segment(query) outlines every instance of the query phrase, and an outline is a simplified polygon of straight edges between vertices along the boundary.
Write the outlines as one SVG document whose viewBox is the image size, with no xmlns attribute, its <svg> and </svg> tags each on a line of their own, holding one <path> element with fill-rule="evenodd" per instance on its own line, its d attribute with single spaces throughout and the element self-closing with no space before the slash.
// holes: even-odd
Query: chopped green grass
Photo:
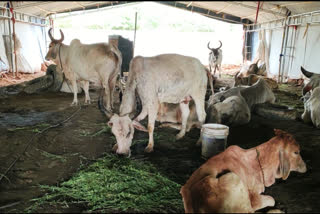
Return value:
<svg viewBox="0 0 320 214">
<path fill-rule="evenodd" d="M 127 158 L 119 158 L 112 154 L 108 154 L 103 158 L 99 159 L 95 163 L 80 171 L 69 180 L 62 183 L 59 187 L 51 186 L 40 186 L 43 189 L 49 192 L 41 198 L 33 199 L 33 206 L 28 208 L 26 211 L 33 212 L 47 204 L 60 204 L 66 201 L 70 204 L 75 204 L 84 203 L 88 209 L 84 212 L 159 212 L 163 213 L 174 212 L 184 212 L 181 195 L 179 193 L 181 186 L 165 177 L 161 175 L 155 167 L 151 163 Z"/>
</svg>

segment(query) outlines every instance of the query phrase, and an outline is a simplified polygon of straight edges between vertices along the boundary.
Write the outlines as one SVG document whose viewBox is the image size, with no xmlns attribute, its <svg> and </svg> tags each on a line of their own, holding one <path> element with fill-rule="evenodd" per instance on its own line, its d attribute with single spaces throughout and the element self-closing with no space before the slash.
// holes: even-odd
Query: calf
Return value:
<svg viewBox="0 0 320 214">
<path fill-rule="evenodd" d="M 275 205 L 275 200 L 270 196 L 260 194 L 265 191 L 265 187 L 268 187 L 275 183 L 275 179 L 281 178 L 286 181 L 291 171 L 296 171 L 304 174 L 308 168 L 300 155 L 300 147 L 292 135 L 279 129 L 275 129 L 275 137 L 264 143 L 250 149 L 243 149 L 235 145 L 229 146 L 226 150 L 211 158 L 196 170 L 181 188 L 180 193 L 182 196 L 184 207 L 186 213 L 252 213 L 265 207 Z"/>
<path fill-rule="evenodd" d="M 130 69 L 128 79 L 120 108 L 120 115 L 115 114 L 110 119 L 108 125 L 112 127 L 112 133 L 116 136 L 117 142 L 113 148 L 118 154 L 130 155 L 130 148 L 134 132 L 134 128 L 149 132 L 149 142 L 144 152 L 152 152 L 154 143 L 153 136 L 154 124 L 157 116 L 160 103 L 170 103 L 179 104 L 181 111 L 182 128 L 175 138 L 180 139 L 185 135 L 188 116 L 189 116 L 189 103 L 192 99 L 195 103 L 195 107 L 199 123 L 204 123 L 206 117 L 205 108 L 205 95 L 207 87 L 208 76 L 205 68 L 198 59 L 191 57 L 175 54 L 163 54 L 152 57 L 147 57 L 137 56 L 132 59 L 130 63 Z M 136 91 L 142 103 L 142 112 L 132 121 L 128 115 L 134 111 L 135 103 L 135 95 Z M 148 129 L 144 128 L 139 122 L 145 118 L 148 115 Z"/>
<path fill-rule="evenodd" d="M 209 44 L 211 43 L 209 41 L 207 45 L 208 49 L 212 52 L 209 53 L 209 65 L 210 71 L 212 74 L 212 69 L 214 69 L 213 75 L 215 75 L 217 67 L 219 70 L 219 77 L 221 77 L 221 72 L 222 54 L 222 49 L 221 51 L 222 44 L 220 40 L 220 46 L 217 48 L 210 48 Z"/>
</svg>

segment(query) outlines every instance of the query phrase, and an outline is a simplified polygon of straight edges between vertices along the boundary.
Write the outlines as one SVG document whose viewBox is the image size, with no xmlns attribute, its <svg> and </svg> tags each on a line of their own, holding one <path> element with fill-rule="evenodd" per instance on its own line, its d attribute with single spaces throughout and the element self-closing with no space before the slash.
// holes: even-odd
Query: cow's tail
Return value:
<svg viewBox="0 0 320 214">
<path fill-rule="evenodd" d="M 111 45 L 111 50 L 116 56 L 118 60 L 117 59 L 116 70 L 116 74 L 119 74 L 120 75 L 120 79 L 122 79 L 122 74 L 121 70 L 122 62 L 122 55 L 120 51 L 117 47 L 112 44 Z"/>
<path fill-rule="evenodd" d="M 236 74 L 234 76 L 234 81 L 235 79 L 235 82 L 238 77 L 240 73 L 240 71 L 236 72 Z"/>
<path fill-rule="evenodd" d="M 98 106 L 101 112 L 105 114 L 108 117 L 106 118 L 111 118 L 112 116 L 112 112 L 109 111 L 105 108 L 103 98 L 104 93 L 104 89 L 102 88 L 101 87 L 100 95 L 98 101 Z"/>
<path fill-rule="evenodd" d="M 212 94 L 213 96 L 214 93 L 213 82 L 214 78 L 213 80 L 213 76 L 210 71 L 210 70 L 205 67 L 206 72 L 208 77 L 209 82 Z"/>
</svg>

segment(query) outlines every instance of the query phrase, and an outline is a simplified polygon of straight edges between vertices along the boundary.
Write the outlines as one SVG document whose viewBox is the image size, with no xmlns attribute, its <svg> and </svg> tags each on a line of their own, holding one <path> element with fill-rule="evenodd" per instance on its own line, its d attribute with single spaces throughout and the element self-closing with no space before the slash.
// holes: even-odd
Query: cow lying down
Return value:
<svg viewBox="0 0 320 214">
<path fill-rule="evenodd" d="M 234 86 L 247 85 L 252 85 L 257 82 L 260 78 L 263 78 L 267 83 L 271 89 L 277 89 L 278 87 L 278 85 L 276 81 L 272 79 L 262 76 L 254 74 L 250 74 L 249 76 L 245 77 L 241 76 L 238 72 L 235 76 L 234 81 Z"/>
<path fill-rule="evenodd" d="M 312 122 L 315 127 L 320 128 L 320 86 L 312 90 L 310 98 L 305 101 L 304 106 L 304 112 L 301 117 L 302 119 L 305 123 L 309 123 Z"/>
<path fill-rule="evenodd" d="M 213 105 L 208 105 L 206 102 L 206 113 L 207 111 L 206 123 L 215 123 L 222 124 L 230 126 L 235 126 L 245 124 L 249 122 L 251 118 L 251 114 L 247 104 L 243 97 L 239 94 L 238 96 L 233 96 L 229 97 L 222 102 L 217 103 Z M 181 130 L 181 112 L 179 109 L 179 105 L 174 104 L 162 103 L 160 106 L 157 120 L 162 123 L 159 127 L 169 127 Z M 194 103 L 190 101 L 190 113 L 188 118 L 186 131 L 189 132 L 191 128 L 195 127 L 201 129 L 201 124 L 198 122 Z"/>
<path fill-rule="evenodd" d="M 245 124 L 249 122 L 251 118 L 251 109 L 254 104 L 265 103 L 274 103 L 275 97 L 272 91 L 264 79 L 260 78 L 258 82 L 251 86 L 240 86 L 229 89 L 225 91 L 216 93 L 209 98 L 208 102 L 206 102 L 206 123 L 217 123 L 232 126 L 236 126 Z M 162 103 L 159 107 L 157 118 L 158 121 L 162 123 L 160 127 L 169 127 L 181 130 L 181 112 L 179 109 L 179 105 L 175 104 Z M 190 113 L 188 118 L 186 131 L 188 132 L 193 127 L 201 128 L 201 126 L 197 119 L 194 103 L 190 101 Z"/>
<path fill-rule="evenodd" d="M 305 99 L 304 104 L 304 112 L 301 117 L 304 122 L 308 123 L 312 122 L 315 127 L 320 128 L 320 74 L 316 74 L 308 71 L 301 67 L 301 70 L 303 74 L 309 79 L 308 83 L 304 86 L 302 94 L 306 97 L 307 93 L 311 96 L 309 98 Z"/>
<path fill-rule="evenodd" d="M 254 104 L 265 103 L 273 103 L 275 102 L 275 98 L 274 94 L 267 83 L 263 78 L 259 78 L 259 79 L 256 83 L 251 86 L 239 86 L 228 89 L 228 90 L 216 93 L 208 99 L 208 104 L 210 105 L 221 102 L 225 99 L 231 96 L 238 95 L 240 91 L 241 96 L 245 99 L 251 111 Z"/>
<path fill-rule="evenodd" d="M 266 207 L 275 205 L 275 200 L 270 196 L 260 194 L 265 191 L 265 187 L 268 187 L 275 183 L 275 179 L 281 178 L 286 181 L 291 171 L 296 171 L 301 173 L 305 173 L 307 169 L 305 163 L 300 155 L 300 149 L 299 145 L 291 134 L 275 128 L 275 137 L 264 143 L 250 149 L 243 149 L 236 145 L 230 146 L 224 151 L 212 157 L 192 174 L 180 191 L 183 199 L 184 207 L 186 213 L 252 213 L 258 210 Z"/>
</svg>

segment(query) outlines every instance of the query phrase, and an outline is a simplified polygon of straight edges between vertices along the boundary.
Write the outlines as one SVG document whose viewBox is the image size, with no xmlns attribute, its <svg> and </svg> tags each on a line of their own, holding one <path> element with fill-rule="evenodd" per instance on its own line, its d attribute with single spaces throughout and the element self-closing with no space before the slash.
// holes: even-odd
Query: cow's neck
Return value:
<svg viewBox="0 0 320 214">
<path fill-rule="evenodd" d="M 62 43 L 60 44 L 59 44 L 57 57 L 56 59 L 56 63 L 62 71 L 65 69 L 66 65 L 67 59 L 69 48 L 69 46 Z"/>
<path fill-rule="evenodd" d="M 131 90 L 130 88 L 127 88 L 124 93 L 122 102 L 120 106 L 120 116 L 124 116 L 133 112 L 134 111 L 135 101 L 136 103 L 135 96 L 135 90 Z"/>
<path fill-rule="evenodd" d="M 254 148 L 258 149 L 257 150 L 259 154 L 259 160 L 261 167 L 262 172 L 263 170 L 265 185 L 266 187 L 270 186 L 275 182 L 276 174 L 280 162 L 279 157 L 279 146 L 276 138 L 274 137 L 268 141 Z"/>
</svg>

